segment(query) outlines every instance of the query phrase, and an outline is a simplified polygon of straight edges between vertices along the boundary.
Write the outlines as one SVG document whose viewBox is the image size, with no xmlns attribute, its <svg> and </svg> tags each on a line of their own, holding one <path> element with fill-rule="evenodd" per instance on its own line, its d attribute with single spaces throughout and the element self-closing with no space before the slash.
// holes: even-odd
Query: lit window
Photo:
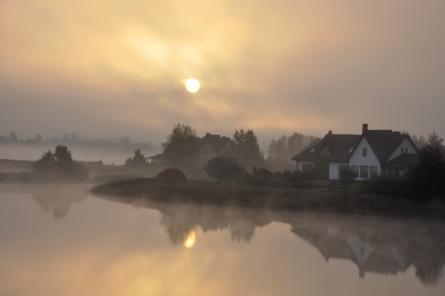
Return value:
<svg viewBox="0 0 445 296">
<path fill-rule="evenodd" d="M 362 151 L 362 155 L 363 157 L 367 157 L 367 148 L 363 148 Z"/>
<path fill-rule="evenodd" d="M 360 178 L 364 179 L 368 179 L 369 175 L 369 173 L 368 166 L 360 166 Z"/>
</svg>

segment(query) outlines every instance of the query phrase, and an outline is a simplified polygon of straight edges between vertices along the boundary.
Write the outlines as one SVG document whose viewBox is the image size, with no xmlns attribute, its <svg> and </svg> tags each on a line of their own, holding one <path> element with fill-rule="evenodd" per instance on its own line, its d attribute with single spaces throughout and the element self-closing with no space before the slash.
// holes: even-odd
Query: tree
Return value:
<svg viewBox="0 0 445 296">
<path fill-rule="evenodd" d="M 257 138 L 252 130 L 245 131 L 243 129 L 235 131 L 234 137 L 234 140 L 236 153 L 239 158 L 241 162 L 249 166 L 252 166 L 263 161 L 263 157 L 261 153 Z"/>
<path fill-rule="evenodd" d="M 59 145 L 57 146 L 56 147 L 55 154 L 55 158 L 58 163 L 62 163 L 63 164 L 68 163 L 72 163 L 73 161 L 70 150 L 69 150 L 67 146 Z"/>
<path fill-rule="evenodd" d="M 302 134 L 298 133 L 294 133 L 289 137 L 288 142 L 288 154 L 287 156 L 291 158 L 297 154 L 298 153 L 302 151 L 305 146 L 305 145 L 310 144 L 306 142 L 312 142 L 312 141 L 314 137 L 307 137 Z"/>
<path fill-rule="evenodd" d="M 73 161 L 71 153 L 67 147 L 60 145 L 56 147 L 54 154 L 50 151 L 45 152 L 39 160 L 34 163 L 33 168 L 34 172 L 36 175 L 37 180 L 48 181 L 83 181 L 88 179 L 88 171 L 82 164 Z"/>
<path fill-rule="evenodd" d="M 283 159 L 287 157 L 288 153 L 288 140 L 287 136 L 282 135 L 279 140 L 272 140 L 270 145 L 269 148 L 269 158 L 272 159 Z"/>
<path fill-rule="evenodd" d="M 55 158 L 53 153 L 49 150 L 43 154 L 40 159 L 36 161 L 33 165 L 33 169 L 36 171 L 41 171 L 49 167 L 50 166 L 55 163 Z"/>
<path fill-rule="evenodd" d="M 16 133 L 13 131 L 12 131 L 9 136 L 9 140 L 13 142 L 17 142 L 18 141 L 18 137 Z"/>
<path fill-rule="evenodd" d="M 142 154 L 140 149 L 138 149 L 134 151 L 134 155 L 133 158 L 128 158 L 126 161 L 126 165 L 128 166 L 139 167 L 144 166 L 146 165 L 146 161 L 144 155 Z"/>
<path fill-rule="evenodd" d="M 170 165 L 183 167 L 192 165 L 194 163 L 199 152 L 199 139 L 194 132 L 190 126 L 179 123 L 173 127 L 172 133 L 168 136 L 167 142 L 163 144 L 163 153 L 167 161 Z"/>
<path fill-rule="evenodd" d="M 131 143 L 131 139 L 129 137 L 125 136 L 124 136 L 120 138 L 119 141 L 120 145 L 122 145 L 124 147 L 130 147 Z"/>
<path fill-rule="evenodd" d="M 426 145 L 420 150 L 418 163 L 413 167 L 409 173 L 409 178 L 411 179 L 411 183 L 416 185 L 417 194 L 428 195 L 426 196 L 437 195 L 445 195 L 445 159 L 443 153 L 443 145 L 442 147 L 443 140 L 437 134 L 433 133 L 429 137 Z"/>
<path fill-rule="evenodd" d="M 41 134 L 37 134 L 34 138 L 34 142 L 39 143 L 41 143 L 43 140 L 43 136 Z"/>
<path fill-rule="evenodd" d="M 298 133 L 294 133 L 289 136 L 282 135 L 278 140 L 273 139 L 269 146 L 269 153 L 268 158 L 269 166 L 275 170 L 289 170 L 293 168 L 294 164 L 292 160 L 293 157 L 304 149 L 306 146 L 311 144 L 319 138 L 312 136 L 306 136 L 302 134 Z"/>
<path fill-rule="evenodd" d="M 418 149 L 420 149 L 424 147 L 427 143 L 427 140 L 423 135 L 419 136 L 412 135 L 411 138 Z"/>
</svg>

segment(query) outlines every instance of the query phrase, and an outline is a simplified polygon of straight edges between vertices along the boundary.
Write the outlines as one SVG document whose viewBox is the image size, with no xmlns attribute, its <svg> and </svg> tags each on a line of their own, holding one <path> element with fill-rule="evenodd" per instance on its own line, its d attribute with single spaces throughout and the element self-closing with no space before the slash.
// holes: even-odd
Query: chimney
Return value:
<svg viewBox="0 0 445 296">
<path fill-rule="evenodd" d="M 332 135 L 332 131 L 330 129 L 328 132 L 328 135 Z"/>
<path fill-rule="evenodd" d="M 368 124 L 367 123 L 363 123 L 362 128 L 362 134 L 364 134 L 368 132 Z"/>
</svg>

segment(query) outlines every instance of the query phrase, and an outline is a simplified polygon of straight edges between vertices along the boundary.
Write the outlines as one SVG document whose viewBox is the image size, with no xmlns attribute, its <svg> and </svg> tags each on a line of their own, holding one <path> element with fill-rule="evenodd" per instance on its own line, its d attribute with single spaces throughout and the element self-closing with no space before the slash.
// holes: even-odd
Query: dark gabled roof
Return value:
<svg viewBox="0 0 445 296">
<path fill-rule="evenodd" d="M 357 144 L 361 137 L 360 135 L 340 134 L 327 134 L 322 140 L 306 149 L 294 157 L 293 160 L 308 161 L 321 160 L 321 159 L 329 161 L 347 162 L 352 151 Z M 322 152 L 326 152 L 326 155 L 323 155 Z"/>
<path fill-rule="evenodd" d="M 405 169 L 416 164 L 418 160 L 418 155 L 416 154 L 401 154 L 401 155 L 385 163 L 384 168 L 389 169 Z"/>
<path fill-rule="evenodd" d="M 400 145 L 403 140 L 409 138 L 409 136 L 405 134 L 401 134 L 400 132 L 395 132 L 391 130 L 369 130 L 363 135 L 369 143 L 372 149 L 376 155 L 379 160 L 381 164 L 385 163 L 389 158 L 397 147 Z"/>
<path fill-rule="evenodd" d="M 300 153 L 293 158 L 293 160 L 306 161 L 319 161 L 321 160 L 333 162 L 347 162 L 361 140 L 365 137 L 381 164 L 384 164 L 403 140 L 408 139 L 416 147 L 408 135 L 390 130 L 365 130 L 363 135 L 339 134 L 335 134 L 329 133 L 319 142 Z"/>
</svg>

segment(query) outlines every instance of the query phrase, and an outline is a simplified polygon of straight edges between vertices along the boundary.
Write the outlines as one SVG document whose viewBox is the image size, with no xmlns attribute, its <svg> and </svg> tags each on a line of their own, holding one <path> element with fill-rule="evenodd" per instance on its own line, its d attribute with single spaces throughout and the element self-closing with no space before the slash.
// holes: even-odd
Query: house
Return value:
<svg viewBox="0 0 445 296">
<path fill-rule="evenodd" d="M 325 179 L 336 180 L 340 179 L 341 171 L 347 169 L 351 170 L 355 180 L 364 180 L 381 175 L 398 176 L 404 175 L 409 167 L 415 164 L 417 160 L 418 150 L 409 135 L 397 131 L 387 130 L 372 130 L 368 129 L 368 124 L 363 124 L 361 134 L 334 134 L 330 131 L 323 139 L 304 150 L 293 158 L 296 163 L 297 171 L 307 171 L 315 169 L 319 172 L 321 178 Z"/>
<path fill-rule="evenodd" d="M 159 165 L 163 164 L 165 160 L 165 156 L 161 153 L 159 154 L 158 154 L 151 156 L 145 158 L 147 163 L 150 164 L 155 165 Z"/>
<path fill-rule="evenodd" d="M 206 133 L 206 135 L 200 139 L 200 148 L 198 157 L 198 161 L 201 167 L 204 167 L 210 159 L 220 156 L 229 156 L 234 150 L 234 145 L 232 140 L 228 137 L 218 135 L 214 134 Z"/>
<path fill-rule="evenodd" d="M 327 261 L 334 260 L 347 260 L 352 262 L 358 269 L 358 274 L 360 278 L 364 278 L 366 273 L 395 275 L 401 272 L 405 272 L 415 263 L 412 253 L 412 248 L 409 247 L 409 241 L 399 233 L 394 234 L 395 229 L 380 230 L 373 225 L 361 224 L 357 225 L 351 224 L 333 224 L 327 225 L 323 222 L 309 224 L 304 222 L 298 225 L 293 225 L 291 231 L 315 248 L 323 257 Z M 392 240 L 395 235 L 399 240 L 394 244 Z"/>
<path fill-rule="evenodd" d="M 214 134 L 206 133 L 205 136 L 199 139 L 199 145 L 197 159 L 196 163 L 198 167 L 203 168 L 207 163 L 211 159 L 220 156 L 229 156 L 234 150 L 234 145 L 232 140 L 228 137 L 218 135 Z M 161 153 L 156 155 L 152 156 L 146 158 L 147 163 L 154 165 L 162 165 L 166 163 L 166 159 L 165 154 Z"/>
</svg>

